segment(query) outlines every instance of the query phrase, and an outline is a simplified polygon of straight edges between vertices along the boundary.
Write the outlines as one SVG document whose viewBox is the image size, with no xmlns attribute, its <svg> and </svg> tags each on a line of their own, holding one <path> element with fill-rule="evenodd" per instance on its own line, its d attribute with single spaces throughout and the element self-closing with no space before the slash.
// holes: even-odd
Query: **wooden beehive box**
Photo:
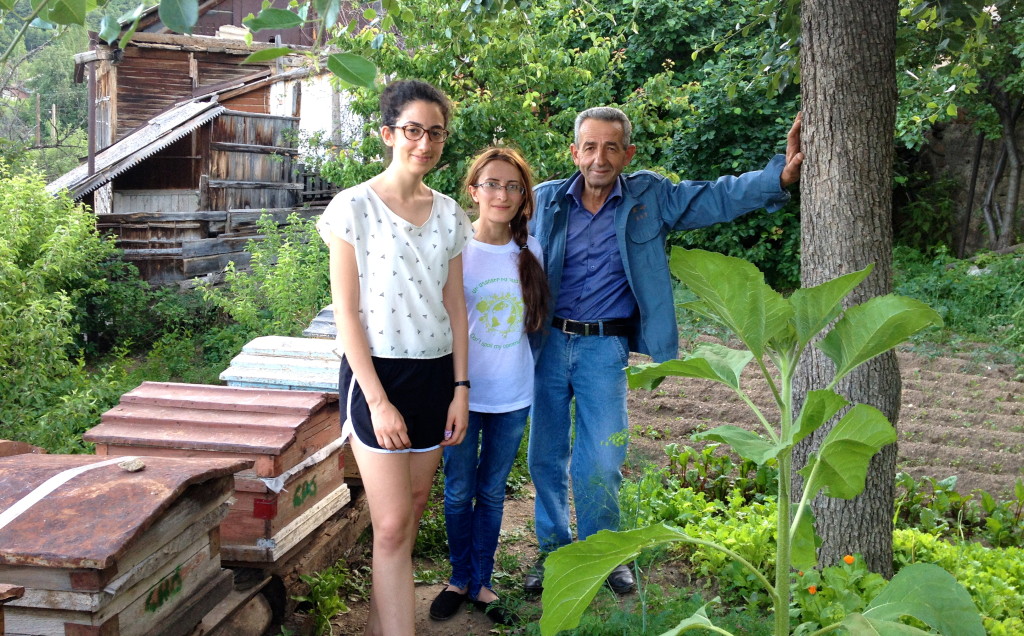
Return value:
<svg viewBox="0 0 1024 636">
<path fill-rule="evenodd" d="M 313 392 L 148 382 L 123 395 L 119 405 L 103 414 L 100 425 L 87 432 L 82 438 L 95 444 L 97 455 L 146 454 L 173 457 L 230 457 L 252 460 L 254 469 L 237 474 L 235 481 L 235 504 L 222 526 L 222 549 L 225 561 L 272 562 L 300 543 L 314 528 L 343 507 L 351 498 L 344 476 L 342 448 L 336 396 Z"/>
<path fill-rule="evenodd" d="M 332 340 L 275 336 L 263 336 L 255 339 L 244 346 L 241 353 L 232 360 L 230 367 L 220 374 L 220 379 L 230 386 L 315 391 L 337 394 L 340 368 L 340 359 L 335 352 L 336 342 Z"/>
<path fill-rule="evenodd" d="M 119 466 L 130 458 L 23 454 L 0 459 L 0 575 L 3 582 L 24 587 L 24 596 L 5 605 L 5 629 L 7 635 L 174 636 L 188 633 L 231 589 L 231 573 L 221 569 L 219 524 L 227 514 L 235 472 L 249 467 L 251 462 L 233 459 L 195 459 L 139 457 L 131 472 Z"/>
</svg>

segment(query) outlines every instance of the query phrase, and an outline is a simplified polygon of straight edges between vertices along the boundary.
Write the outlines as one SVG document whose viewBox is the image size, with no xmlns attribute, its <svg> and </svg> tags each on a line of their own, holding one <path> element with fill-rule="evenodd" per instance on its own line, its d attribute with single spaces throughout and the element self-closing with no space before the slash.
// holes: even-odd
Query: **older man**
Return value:
<svg viewBox="0 0 1024 636">
<path fill-rule="evenodd" d="M 537 363 L 528 460 L 536 490 L 535 517 L 541 558 L 525 577 L 524 589 L 530 593 L 543 590 L 543 557 L 573 540 L 569 512 L 569 483 L 571 477 L 579 538 L 585 538 L 603 529 L 619 530 L 620 515 L 618 497 L 626 451 L 627 418 L 625 373 L 630 350 L 646 353 L 661 362 L 678 356 L 678 333 L 665 245 L 668 232 L 707 226 L 732 219 L 755 209 L 778 210 L 791 198 L 784 188 L 798 180 L 801 161 L 799 114 L 788 135 L 786 154 L 774 157 L 763 170 L 711 181 L 685 181 L 677 184 L 648 171 L 623 174 L 635 154 L 629 118 L 617 108 L 597 107 L 580 112 L 575 123 L 575 141 L 569 148 L 579 172 L 567 179 L 545 182 L 536 187 L 536 212 L 530 230 L 542 245 L 553 302 L 550 325 L 544 333 Z M 608 577 L 608 584 L 619 595 L 634 590 L 635 580 L 629 566 L 621 565 Z M 575 426 L 572 432 L 571 404 L 575 397 Z"/>
</svg>

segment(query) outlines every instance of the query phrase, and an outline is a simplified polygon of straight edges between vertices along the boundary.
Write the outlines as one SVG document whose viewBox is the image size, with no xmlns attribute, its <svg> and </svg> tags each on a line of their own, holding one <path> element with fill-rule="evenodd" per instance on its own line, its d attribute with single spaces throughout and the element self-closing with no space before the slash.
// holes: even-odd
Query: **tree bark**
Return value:
<svg viewBox="0 0 1024 636">
<path fill-rule="evenodd" d="M 804 160 L 801 182 L 802 245 L 801 276 L 803 286 L 812 286 L 874 263 L 875 269 L 846 301 L 853 305 L 892 291 L 892 174 L 896 106 L 895 45 L 897 6 L 896 0 L 804 0 L 802 7 L 802 43 L 801 56 Z M 819 496 L 813 505 L 817 530 L 823 541 L 818 563 L 830 566 L 847 554 L 863 553 L 869 567 L 887 577 L 892 575 L 892 522 L 896 453 L 896 444 L 886 447 L 872 460 L 864 493 L 850 501 Z M 844 379 L 837 389 L 853 403 L 868 403 L 880 409 L 895 426 L 899 414 L 901 383 L 896 356 L 892 352 L 864 364 Z M 834 376 L 834 366 L 814 347 L 802 361 L 795 380 L 796 399 L 801 403 L 808 390 L 824 387 Z M 832 421 L 796 447 L 793 467 L 801 468 L 833 425 Z M 801 491 L 801 479 L 795 475 L 794 496 Z"/>
</svg>

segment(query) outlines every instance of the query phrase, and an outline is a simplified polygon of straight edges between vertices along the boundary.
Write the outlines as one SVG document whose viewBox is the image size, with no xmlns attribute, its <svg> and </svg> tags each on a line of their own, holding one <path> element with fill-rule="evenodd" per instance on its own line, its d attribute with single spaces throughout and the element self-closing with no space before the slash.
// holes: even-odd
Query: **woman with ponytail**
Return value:
<svg viewBox="0 0 1024 636">
<path fill-rule="evenodd" d="M 469 376 L 471 384 L 469 425 L 463 443 L 444 448 L 445 514 L 452 572 L 449 584 L 432 603 L 429 614 L 434 621 L 451 619 L 467 599 L 499 624 L 517 623 L 515 614 L 499 604 L 490 583 L 503 513 L 506 482 L 521 442 L 533 396 L 533 356 L 526 334 L 541 330 L 547 315 L 549 296 L 539 243 L 528 234 L 527 223 L 534 210 L 530 167 L 517 151 L 504 147 L 490 147 L 476 156 L 465 177 L 465 191 L 477 208 L 479 217 L 473 224 L 474 235 L 463 251 L 464 276 L 463 281 L 469 319 Z"/>
</svg>

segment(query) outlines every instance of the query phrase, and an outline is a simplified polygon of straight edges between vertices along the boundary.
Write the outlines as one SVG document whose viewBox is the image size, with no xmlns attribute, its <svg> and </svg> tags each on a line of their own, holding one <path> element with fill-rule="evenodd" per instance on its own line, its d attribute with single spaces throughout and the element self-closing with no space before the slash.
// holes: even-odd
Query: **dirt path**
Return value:
<svg viewBox="0 0 1024 636">
<path fill-rule="evenodd" d="M 986 364 L 969 355 L 957 357 L 926 357 L 900 352 L 899 357 L 903 384 L 902 407 L 899 425 L 899 469 L 920 478 L 958 476 L 957 489 L 964 494 L 980 488 L 995 495 L 1010 492 L 1016 479 L 1024 476 L 1024 382 L 1016 379 L 1013 367 Z M 671 442 L 699 446 L 689 438 L 692 433 L 726 423 L 753 429 L 756 423 L 752 414 L 728 389 L 709 381 L 668 379 L 654 392 L 632 391 L 629 398 L 631 433 L 629 466 L 641 466 L 646 460 L 664 464 L 664 445 Z M 517 585 L 523 573 L 536 557 L 536 543 L 532 533 L 533 501 L 529 495 L 507 501 L 501 549 L 517 559 L 519 570 L 498 573 L 497 591 Z M 417 634 L 425 636 L 463 636 L 493 633 L 493 625 L 480 611 L 467 609 L 448 622 L 439 623 L 428 619 L 429 604 L 443 587 L 443 583 L 417 585 Z M 335 635 L 361 634 L 367 611 L 366 603 L 354 603 L 350 612 L 335 619 Z M 766 388 L 751 380 L 745 386 L 755 402 L 767 410 L 772 400 Z M 539 603 L 527 604 L 522 611 L 539 617 Z"/>
</svg>

